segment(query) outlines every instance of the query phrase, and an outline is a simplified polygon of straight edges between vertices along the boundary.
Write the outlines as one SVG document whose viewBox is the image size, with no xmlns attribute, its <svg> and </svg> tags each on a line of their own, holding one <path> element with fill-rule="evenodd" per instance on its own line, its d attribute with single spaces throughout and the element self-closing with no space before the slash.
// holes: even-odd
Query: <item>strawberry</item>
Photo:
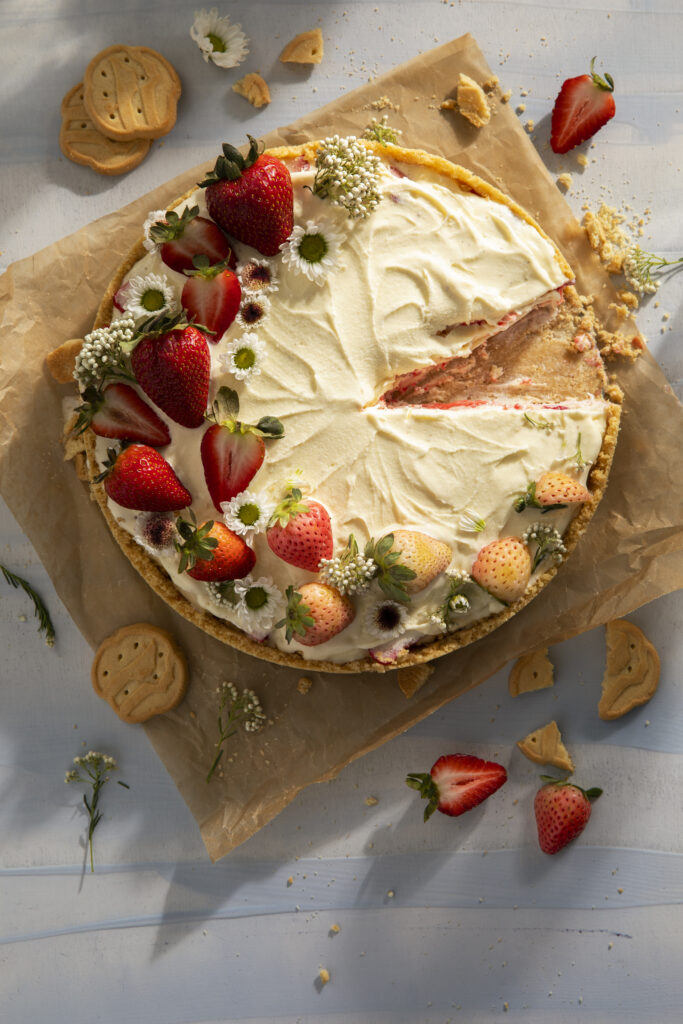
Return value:
<svg viewBox="0 0 683 1024">
<path fill-rule="evenodd" d="M 584 790 L 574 784 L 547 776 L 541 776 L 547 783 L 536 792 L 534 803 L 534 810 L 537 824 L 539 845 L 544 853 L 555 854 L 580 834 L 585 828 L 591 815 L 591 801 L 601 795 L 602 790 L 598 788 Z"/>
<path fill-rule="evenodd" d="M 137 393 L 131 386 L 121 383 L 111 383 L 101 391 L 93 387 L 87 388 L 83 394 L 85 402 L 76 409 L 79 414 L 74 430 L 78 435 L 89 426 L 97 435 L 115 439 L 141 443 L 158 448 L 170 443 L 171 437 L 167 426 L 154 411 Z"/>
<path fill-rule="evenodd" d="M 276 624 L 276 628 L 285 627 L 287 643 L 291 642 L 294 633 L 299 643 L 306 646 L 316 646 L 324 643 L 347 627 L 355 616 L 355 609 L 349 598 L 334 587 L 327 584 L 315 582 L 304 584 L 297 593 L 290 584 L 286 591 L 288 604 L 285 618 Z"/>
<path fill-rule="evenodd" d="M 254 566 L 256 559 L 253 551 L 242 538 L 222 523 L 209 520 L 197 526 L 196 519 L 191 511 L 191 521 L 178 518 L 177 527 L 183 542 L 176 545 L 180 555 L 178 573 L 185 572 L 195 580 L 211 582 L 240 579 L 247 575 Z"/>
<path fill-rule="evenodd" d="M 266 256 L 274 256 L 293 230 L 293 192 L 289 170 L 279 159 L 259 152 L 259 144 L 249 135 L 250 148 L 246 158 L 233 146 L 222 144 L 223 154 L 217 158 L 215 166 L 199 184 L 206 189 L 206 202 L 210 216 L 228 233 Z"/>
<path fill-rule="evenodd" d="M 449 545 L 419 531 L 393 530 L 393 544 L 391 549 L 400 551 L 400 563 L 414 571 L 415 576 L 404 584 L 407 594 L 415 594 L 426 588 L 433 580 L 447 568 L 451 561 L 452 551 Z"/>
<path fill-rule="evenodd" d="M 205 335 L 197 328 L 175 317 L 157 319 L 142 325 L 143 336 L 132 352 L 131 365 L 139 385 L 158 407 L 177 423 L 190 428 L 202 425 L 208 397 L 210 374 L 210 355 Z"/>
<path fill-rule="evenodd" d="M 333 551 L 333 540 L 330 518 L 326 509 L 318 502 L 310 500 L 303 504 L 301 491 L 297 488 L 292 488 L 276 508 L 272 516 L 266 532 L 267 541 L 272 551 L 287 563 L 312 572 L 317 572 L 320 560 L 324 558 L 331 558 Z"/>
<path fill-rule="evenodd" d="M 522 596 L 528 584 L 531 572 L 531 560 L 528 548 L 517 537 L 506 537 L 491 542 L 479 551 L 471 571 L 472 578 L 482 587 L 503 604 L 511 604 Z"/>
<path fill-rule="evenodd" d="M 273 417 L 263 417 L 256 426 L 242 423 L 236 419 L 239 409 L 239 400 L 235 391 L 227 387 L 221 387 L 208 418 L 214 421 L 203 436 L 200 449 L 205 478 L 209 492 L 217 510 L 222 511 L 222 503 L 228 502 L 246 488 L 262 464 L 265 456 L 264 437 L 278 438 L 284 436 L 284 428 L 280 420 Z"/>
<path fill-rule="evenodd" d="M 556 99 L 552 113 L 550 141 L 552 150 L 558 154 L 563 154 L 590 138 L 615 115 L 615 104 L 613 95 L 614 83 L 610 75 L 605 73 L 604 79 L 594 71 L 595 56 L 591 61 L 590 73 L 565 80 Z"/>
<path fill-rule="evenodd" d="M 592 494 L 583 484 L 567 474 L 556 472 L 546 472 L 537 481 L 529 484 L 526 491 L 515 503 L 515 511 L 520 512 L 529 507 L 541 508 L 543 512 L 565 508 L 571 504 L 578 504 L 591 500 Z"/>
<path fill-rule="evenodd" d="M 484 760 L 472 755 L 454 754 L 440 757 L 432 767 L 429 773 L 410 773 L 406 779 L 406 784 L 420 793 L 428 802 L 423 816 L 426 822 L 436 809 L 449 816 L 458 816 L 480 804 L 502 786 L 507 780 L 507 770 L 498 763 Z"/>
<path fill-rule="evenodd" d="M 159 512 L 177 511 L 190 505 L 193 497 L 178 478 L 169 463 L 152 447 L 142 444 L 133 444 L 124 448 L 118 455 L 114 449 L 109 449 L 104 471 L 94 479 L 97 483 L 103 479 L 106 493 L 115 502 L 125 508 L 142 511 Z"/>
<path fill-rule="evenodd" d="M 239 310 L 241 299 L 241 286 L 236 274 L 229 268 L 227 260 L 211 265 L 207 256 L 200 255 L 193 257 L 193 268 L 184 272 L 189 277 L 181 293 L 181 304 L 189 319 L 194 321 L 210 332 L 209 340 L 216 344 L 234 320 Z"/>
<path fill-rule="evenodd" d="M 233 269 L 236 265 L 237 259 L 229 243 L 217 225 L 209 219 L 199 216 L 199 206 L 185 208 L 180 216 L 173 210 L 167 210 L 164 221 L 159 221 L 152 225 L 149 231 L 150 239 L 160 246 L 159 251 L 162 261 L 173 270 L 182 273 L 193 268 L 193 258 L 198 255 L 205 255 L 211 264 L 227 261 L 226 265 Z"/>
</svg>

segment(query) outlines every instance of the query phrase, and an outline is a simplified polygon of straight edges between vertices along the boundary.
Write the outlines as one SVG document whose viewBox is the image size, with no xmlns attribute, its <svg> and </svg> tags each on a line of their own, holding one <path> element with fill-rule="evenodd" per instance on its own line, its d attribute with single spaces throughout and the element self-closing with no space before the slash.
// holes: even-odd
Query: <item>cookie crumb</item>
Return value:
<svg viewBox="0 0 683 1024">
<path fill-rule="evenodd" d="M 579 165 L 584 168 L 589 165 L 589 161 L 587 156 L 583 153 L 580 152 L 576 154 L 576 160 Z"/>
<path fill-rule="evenodd" d="M 365 800 L 365 805 L 369 807 L 374 806 L 378 804 L 378 799 L 373 796 L 368 796 Z"/>
<path fill-rule="evenodd" d="M 340 925 L 338 923 L 334 923 L 329 929 L 330 933 L 335 935 L 340 933 L 341 929 Z"/>
<path fill-rule="evenodd" d="M 509 89 L 502 93 L 500 98 L 501 102 L 507 104 L 511 98 L 513 90 Z"/>
<path fill-rule="evenodd" d="M 520 103 L 516 108 L 516 113 L 520 114 L 524 113 L 526 110 L 526 106 L 524 103 Z"/>
<path fill-rule="evenodd" d="M 563 172 L 557 176 L 556 180 L 558 185 L 568 191 L 571 188 L 573 179 L 571 174 L 567 172 Z"/>
<path fill-rule="evenodd" d="M 318 975 L 321 985 L 326 985 L 330 980 L 330 972 L 326 968 L 322 967 L 319 970 Z"/>
<path fill-rule="evenodd" d="M 234 83 L 231 89 L 236 93 L 244 98 L 254 107 L 259 109 L 265 105 L 269 104 L 271 100 L 269 88 L 266 82 L 259 74 L 253 73 L 249 73 Z"/>
<path fill-rule="evenodd" d="M 294 883 L 294 879 L 293 876 L 289 876 L 286 882 L 287 887 L 291 887 Z"/>
<path fill-rule="evenodd" d="M 491 114 L 486 95 L 481 87 L 467 75 L 460 73 L 457 91 L 457 101 L 460 114 L 464 117 L 474 126 L 479 128 L 489 123 Z"/>
<path fill-rule="evenodd" d="M 313 682 L 309 677 L 303 676 L 298 679 L 297 685 L 297 690 L 300 694 L 304 695 L 309 692 L 313 684 Z"/>
</svg>

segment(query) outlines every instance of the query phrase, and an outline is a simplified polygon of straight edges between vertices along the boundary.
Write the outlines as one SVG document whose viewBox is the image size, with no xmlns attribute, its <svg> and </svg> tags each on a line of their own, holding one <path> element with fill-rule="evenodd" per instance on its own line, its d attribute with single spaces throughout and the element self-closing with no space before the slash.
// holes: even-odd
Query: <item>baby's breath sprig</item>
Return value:
<svg viewBox="0 0 683 1024">
<path fill-rule="evenodd" d="M 384 114 L 380 120 L 374 117 L 363 133 L 362 138 L 379 142 L 381 145 L 394 144 L 398 144 L 398 137 L 403 133 L 399 130 L 395 129 L 388 125 L 388 115 Z"/>
<path fill-rule="evenodd" d="M 103 787 L 109 779 L 109 772 L 117 769 L 117 764 L 111 756 L 90 750 L 86 755 L 75 757 L 73 763 L 76 767 L 66 772 L 65 777 L 65 783 L 78 782 L 86 783 L 92 787 L 92 793 L 90 801 L 85 793 L 83 801 L 89 816 L 88 838 L 91 872 L 94 872 L 93 845 L 93 834 L 102 816 L 98 806 L 100 793 Z M 126 789 L 130 788 L 125 782 L 117 780 L 118 784 Z"/>
<path fill-rule="evenodd" d="M 576 450 L 572 458 L 579 472 L 589 464 L 583 457 L 581 447 L 581 432 L 578 432 Z"/>
<path fill-rule="evenodd" d="M 239 693 L 234 683 L 224 681 L 217 690 L 219 696 L 218 703 L 218 720 L 219 738 L 215 746 L 216 752 L 215 756 L 205 780 L 209 783 L 224 753 L 223 744 L 233 735 L 237 732 L 237 728 L 241 724 L 245 732 L 258 732 L 263 728 L 266 718 L 261 706 L 259 699 L 253 690 L 245 688 Z M 227 718 L 224 718 L 224 713 L 227 708 Z"/>
<path fill-rule="evenodd" d="M 364 146 L 362 142 L 353 136 L 342 138 L 337 135 L 323 140 L 316 154 L 316 173 L 312 191 L 322 199 L 328 198 L 333 204 L 346 208 L 350 218 L 359 219 L 367 217 L 378 205 L 382 198 L 379 189 L 380 160 Z"/>
<path fill-rule="evenodd" d="M 86 335 L 82 346 L 77 356 L 73 375 L 82 393 L 88 387 L 100 389 L 105 378 L 112 376 L 128 379 L 133 379 L 125 366 L 122 346 L 132 341 L 136 333 L 136 326 L 133 317 L 124 317 L 106 327 L 98 328 Z"/>
<path fill-rule="evenodd" d="M 629 285 L 640 294 L 646 293 L 653 294 L 658 290 L 659 282 L 654 280 L 652 275 L 665 273 L 665 268 L 680 268 L 683 263 L 683 257 L 673 260 L 668 260 L 655 254 L 643 250 L 636 244 L 628 250 L 623 263 L 623 273 Z"/>
<path fill-rule="evenodd" d="M 560 562 L 566 552 L 566 548 L 558 531 L 551 526 L 536 522 L 526 529 L 523 535 L 523 541 L 527 546 L 534 542 L 537 546 L 532 565 L 532 574 L 545 558 L 549 557 L 555 562 Z"/>
<path fill-rule="evenodd" d="M 48 611 L 41 598 L 26 580 L 12 572 L 5 565 L 0 565 L 0 569 L 6 581 L 15 588 L 21 588 L 33 600 L 35 616 L 39 619 L 39 632 L 44 632 L 47 645 L 52 647 L 55 642 L 55 629 Z"/>
<path fill-rule="evenodd" d="M 447 574 L 449 588 L 444 601 L 431 617 L 433 622 L 443 630 L 448 630 L 450 614 L 463 614 L 469 611 L 471 607 L 470 599 L 462 592 L 466 585 L 472 581 L 468 572 L 457 570 Z"/>
<path fill-rule="evenodd" d="M 335 587 L 343 594 L 359 593 L 367 589 L 377 572 L 377 566 L 373 558 L 367 558 L 359 552 L 358 545 L 352 533 L 341 555 L 328 559 L 321 559 L 319 566 L 320 575 L 324 582 Z"/>
<path fill-rule="evenodd" d="M 540 416 L 535 419 L 528 413 L 526 411 L 523 416 L 524 422 L 530 426 L 540 430 L 544 430 L 546 433 L 550 433 L 554 428 L 554 424 Z"/>
</svg>

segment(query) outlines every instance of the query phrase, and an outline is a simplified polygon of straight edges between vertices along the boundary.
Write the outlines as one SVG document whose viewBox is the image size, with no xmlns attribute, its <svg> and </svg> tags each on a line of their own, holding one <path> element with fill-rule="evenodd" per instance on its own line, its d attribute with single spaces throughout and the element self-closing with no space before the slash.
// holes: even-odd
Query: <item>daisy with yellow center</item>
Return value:
<svg viewBox="0 0 683 1024">
<path fill-rule="evenodd" d="M 124 296 L 126 313 L 137 320 L 176 312 L 178 305 L 175 290 L 165 275 L 149 274 L 143 277 L 134 277 L 127 284 Z"/>
<path fill-rule="evenodd" d="M 296 225 L 287 241 L 280 246 L 283 263 L 296 272 L 305 274 L 312 282 L 321 285 L 327 275 L 338 263 L 338 256 L 342 241 L 341 235 L 324 222 L 308 221 L 305 226 Z"/>
<path fill-rule="evenodd" d="M 265 343 L 259 340 L 257 335 L 253 332 L 246 332 L 227 346 L 225 352 L 220 356 L 220 360 L 224 367 L 239 380 L 243 380 L 261 373 L 261 363 L 264 357 L 266 348 Z"/>
<path fill-rule="evenodd" d="M 231 68 L 240 64 L 248 54 L 248 41 L 239 24 L 233 24 L 228 16 L 220 17 L 216 8 L 209 11 L 203 10 L 195 13 L 195 20 L 190 30 L 191 37 L 198 45 L 206 62 L 210 61 L 221 68 Z"/>
<path fill-rule="evenodd" d="M 251 535 L 264 531 L 274 510 L 274 505 L 252 492 L 245 490 L 227 502 L 221 503 L 225 523 L 230 530 L 242 536 Z"/>
</svg>

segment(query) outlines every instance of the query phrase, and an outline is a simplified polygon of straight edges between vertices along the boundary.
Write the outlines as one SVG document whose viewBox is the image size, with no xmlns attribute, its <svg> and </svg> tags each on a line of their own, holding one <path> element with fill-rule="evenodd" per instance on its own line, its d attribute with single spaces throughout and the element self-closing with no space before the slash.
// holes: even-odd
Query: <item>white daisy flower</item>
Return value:
<svg viewBox="0 0 683 1024">
<path fill-rule="evenodd" d="M 405 623 L 407 616 L 407 608 L 397 602 L 385 600 L 373 605 L 367 610 L 364 619 L 364 624 L 367 631 L 380 640 L 387 640 L 395 638 L 405 632 Z"/>
<path fill-rule="evenodd" d="M 195 12 L 195 19 L 190 31 L 190 36 L 198 45 L 206 62 L 211 61 L 216 65 L 223 68 L 231 68 L 240 64 L 248 54 L 248 41 L 239 24 L 233 24 L 227 16 L 219 16 L 217 9 L 213 8 L 209 11 L 203 10 Z"/>
<path fill-rule="evenodd" d="M 161 555 L 171 553 L 174 549 L 174 542 L 178 536 L 174 519 L 166 513 L 156 512 L 142 513 L 136 518 L 134 536 L 138 544 L 151 555 Z"/>
<path fill-rule="evenodd" d="M 275 586 L 270 578 L 253 579 L 250 575 L 242 579 L 235 581 L 235 593 L 238 599 L 237 610 L 242 628 L 249 633 L 265 635 L 270 631 L 274 623 L 283 613 L 285 606 L 285 600 L 281 591 Z"/>
<path fill-rule="evenodd" d="M 270 309 L 270 300 L 266 294 L 260 294 L 246 293 L 242 300 L 235 322 L 238 326 L 244 330 L 248 330 L 252 328 L 266 316 Z"/>
<path fill-rule="evenodd" d="M 274 266 L 269 260 L 253 258 L 237 265 L 236 272 L 243 292 L 260 294 L 276 292 L 278 288 L 278 277 Z"/>
<path fill-rule="evenodd" d="M 280 246 L 283 262 L 296 272 L 305 274 L 314 283 L 321 285 L 331 269 L 338 265 L 339 252 L 342 242 L 342 236 L 325 222 L 308 221 L 305 226 L 296 225 L 287 241 Z"/>
<path fill-rule="evenodd" d="M 264 500 L 261 495 L 245 490 L 234 497 L 228 502 L 221 502 L 221 508 L 224 514 L 224 522 L 230 530 L 242 536 L 259 533 L 264 531 L 274 510 L 274 503 Z"/>
<path fill-rule="evenodd" d="M 480 533 L 486 528 L 486 524 L 485 520 L 470 509 L 465 509 L 460 518 L 458 525 L 465 532 L 469 532 Z"/>
<path fill-rule="evenodd" d="M 153 225 L 161 221 L 165 223 L 166 217 L 166 210 L 156 210 L 150 212 L 143 226 L 143 244 L 145 249 L 149 252 L 155 252 L 159 246 L 153 240 L 150 235 L 150 230 Z"/>
<path fill-rule="evenodd" d="M 253 375 L 258 375 L 261 371 L 260 364 L 264 358 L 266 347 L 264 342 L 260 341 L 254 332 L 246 332 L 227 346 L 225 352 L 221 354 L 220 360 L 224 367 L 239 380 L 243 380 Z"/>
<path fill-rule="evenodd" d="M 126 312 L 137 320 L 164 314 L 168 315 L 177 311 L 178 303 L 176 293 L 171 283 L 165 275 L 149 274 L 143 277 L 134 277 L 128 283 L 129 287 L 125 295 L 125 306 Z"/>
</svg>

